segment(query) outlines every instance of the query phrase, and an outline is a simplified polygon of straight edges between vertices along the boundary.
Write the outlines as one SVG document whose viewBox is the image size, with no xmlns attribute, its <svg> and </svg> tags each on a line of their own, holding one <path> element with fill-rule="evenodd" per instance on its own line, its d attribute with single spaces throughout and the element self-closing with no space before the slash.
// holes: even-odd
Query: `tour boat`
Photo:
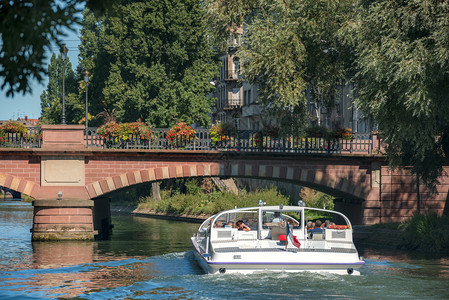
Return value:
<svg viewBox="0 0 449 300">
<path fill-rule="evenodd" d="M 202 269 L 207 273 L 215 274 L 220 273 L 250 273 L 261 271 L 299 272 L 304 271 L 360 275 L 359 269 L 364 263 L 363 259 L 359 257 L 358 252 L 353 242 L 351 223 L 347 217 L 339 212 L 329 210 L 299 206 L 264 206 L 262 202 L 258 207 L 240 208 L 224 211 L 212 216 L 202 223 L 197 232 L 191 239 L 194 249 L 194 255 Z M 328 225 L 312 235 L 307 231 L 306 222 L 319 219 L 323 221 L 328 220 Z M 239 225 L 246 230 L 237 229 L 235 224 L 242 220 L 244 225 Z"/>
</svg>

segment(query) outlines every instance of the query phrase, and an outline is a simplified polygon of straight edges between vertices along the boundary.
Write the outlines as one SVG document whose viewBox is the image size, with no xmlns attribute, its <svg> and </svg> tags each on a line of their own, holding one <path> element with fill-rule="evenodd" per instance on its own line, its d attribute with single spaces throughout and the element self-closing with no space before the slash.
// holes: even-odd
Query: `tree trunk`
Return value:
<svg viewBox="0 0 449 300">
<path fill-rule="evenodd" d="M 152 185 L 152 195 L 155 200 L 161 200 L 160 189 L 160 182 L 153 182 Z"/>
</svg>

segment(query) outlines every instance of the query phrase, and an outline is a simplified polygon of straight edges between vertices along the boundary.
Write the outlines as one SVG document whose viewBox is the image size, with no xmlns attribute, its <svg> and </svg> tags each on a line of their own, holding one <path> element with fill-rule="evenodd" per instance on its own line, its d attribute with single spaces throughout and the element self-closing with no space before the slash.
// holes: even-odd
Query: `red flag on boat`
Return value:
<svg viewBox="0 0 449 300">
<path fill-rule="evenodd" d="M 287 233 L 288 241 L 294 245 L 295 247 L 300 248 L 300 243 L 296 237 L 297 236 L 293 236 L 293 233 L 287 221 Z"/>
</svg>

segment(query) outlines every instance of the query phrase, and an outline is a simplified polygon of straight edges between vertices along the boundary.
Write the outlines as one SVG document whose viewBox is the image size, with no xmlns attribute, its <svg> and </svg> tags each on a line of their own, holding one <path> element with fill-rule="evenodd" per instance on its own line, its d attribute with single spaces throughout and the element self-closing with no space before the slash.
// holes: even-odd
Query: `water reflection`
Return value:
<svg viewBox="0 0 449 300">
<path fill-rule="evenodd" d="M 132 257 L 145 257 L 176 252 L 182 252 L 191 247 L 190 238 L 197 229 L 199 224 L 156 219 L 128 216 L 113 216 L 113 222 L 114 226 L 113 233 L 110 240 L 97 242 L 99 253 L 115 256 Z"/>
<path fill-rule="evenodd" d="M 81 242 L 31 242 L 30 230 L 32 222 L 32 213 L 21 210 L 14 212 L 10 210 L 4 211 L 0 202 L 0 279 L 0 298 L 36 298 L 125 299 L 169 299 L 190 298 L 225 299 L 229 298 L 264 299 L 284 298 L 385 299 L 397 298 L 418 299 L 426 298 L 448 299 L 449 259 L 390 249 L 365 248 L 358 245 L 359 253 L 365 257 L 367 263 L 362 270 L 362 276 L 342 276 L 304 273 L 294 274 L 263 272 L 249 276 L 232 275 L 216 276 L 203 275 L 194 261 L 189 238 L 196 231 L 198 224 L 185 223 L 127 216 L 113 216 L 114 232 L 109 241 Z"/>
<path fill-rule="evenodd" d="M 31 291 L 48 296 L 50 290 L 53 297 L 75 297 L 93 292 L 108 289 L 117 289 L 154 279 L 167 272 L 166 268 L 160 268 L 164 265 L 147 258 L 146 252 L 156 253 L 169 252 L 174 248 L 179 247 L 179 242 L 169 242 L 173 237 L 180 238 L 179 233 L 172 235 L 158 234 L 160 243 L 150 249 L 145 248 L 148 242 L 144 240 L 136 240 L 136 234 L 146 236 L 147 228 L 142 224 L 162 224 L 159 222 L 140 220 L 135 225 L 143 232 L 132 235 L 128 234 L 129 228 L 119 221 L 118 236 L 124 236 L 128 238 L 96 242 L 33 242 L 31 264 L 20 271 L 10 273 L 9 276 L 3 277 L 3 285 L 8 287 L 13 291 Z M 170 224 L 165 224 L 161 226 L 154 226 L 164 232 Z M 171 274 L 177 272 L 171 268 L 167 268 Z M 129 222 L 130 218 L 124 218 L 124 222 Z M 182 232 L 186 228 L 181 228 Z M 175 259 L 185 259 L 179 257 Z M 174 265 L 179 267 L 179 263 Z"/>
<path fill-rule="evenodd" d="M 90 242 L 65 242 L 32 242 L 33 254 L 33 267 L 46 269 L 51 268 L 59 268 L 74 265 L 90 263 L 94 262 L 94 243 Z"/>
<path fill-rule="evenodd" d="M 393 272 L 404 273 L 404 272 L 410 275 L 420 275 L 430 276 L 434 278 L 449 278 L 449 257 L 441 257 L 441 255 L 412 251 L 407 251 L 392 249 L 359 247 L 359 254 L 363 256 L 369 263 L 377 268 L 384 268 Z"/>
</svg>

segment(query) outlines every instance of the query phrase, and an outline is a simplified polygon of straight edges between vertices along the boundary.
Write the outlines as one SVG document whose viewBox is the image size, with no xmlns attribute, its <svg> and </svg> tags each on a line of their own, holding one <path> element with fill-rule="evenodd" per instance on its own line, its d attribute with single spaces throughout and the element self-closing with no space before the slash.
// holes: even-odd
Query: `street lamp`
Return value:
<svg viewBox="0 0 449 300">
<path fill-rule="evenodd" d="M 88 146 L 88 87 L 89 77 L 89 73 L 86 69 L 84 73 L 83 72 L 84 78 L 84 80 L 86 84 L 86 93 L 85 112 L 85 127 L 86 145 L 86 149 Z"/>
<path fill-rule="evenodd" d="M 62 62 L 62 77 L 63 81 L 62 83 L 63 87 L 62 96 L 62 122 L 60 123 L 65 124 L 66 124 L 65 117 L 65 64 L 67 57 L 68 49 L 67 49 L 65 44 L 62 44 L 60 51 Z"/>
</svg>

